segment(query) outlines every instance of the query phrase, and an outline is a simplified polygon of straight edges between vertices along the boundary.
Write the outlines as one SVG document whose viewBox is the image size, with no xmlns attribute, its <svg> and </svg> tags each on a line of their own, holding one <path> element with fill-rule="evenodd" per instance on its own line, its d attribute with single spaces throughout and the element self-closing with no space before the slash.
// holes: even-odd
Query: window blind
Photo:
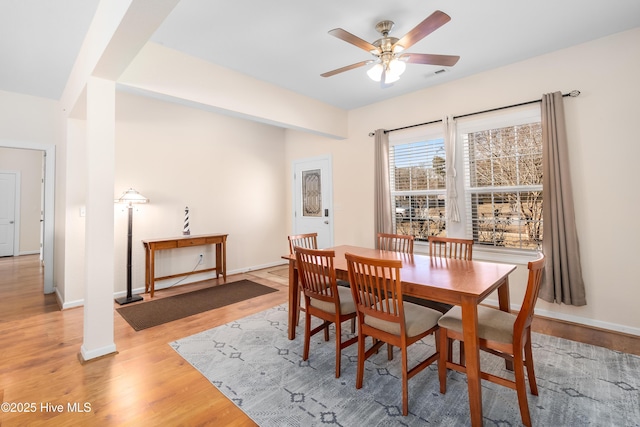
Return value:
<svg viewBox="0 0 640 427">
<path fill-rule="evenodd" d="M 390 142 L 389 154 L 392 206 L 397 233 L 413 235 L 417 240 L 427 240 L 429 235 L 444 235 L 446 228 L 445 210 L 446 188 L 446 175 L 444 141 L 441 130 L 434 135 L 422 135 L 409 138 L 396 138 Z"/>
<path fill-rule="evenodd" d="M 542 240 L 542 136 L 540 119 L 539 112 L 510 123 L 507 115 L 503 124 L 494 121 L 479 121 L 473 126 L 462 127 L 461 136 L 464 146 L 464 160 L 466 197 L 465 204 L 470 218 L 467 231 L 477 244 L 500 247 L 537 250 Z"/>
</svg>

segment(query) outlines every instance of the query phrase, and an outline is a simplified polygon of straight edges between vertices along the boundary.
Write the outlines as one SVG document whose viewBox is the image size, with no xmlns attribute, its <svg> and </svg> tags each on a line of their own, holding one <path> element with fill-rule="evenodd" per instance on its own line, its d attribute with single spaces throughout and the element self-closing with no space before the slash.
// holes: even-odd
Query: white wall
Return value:
<svg viewBox="0 0 640 427">
<path fill-rule="evenodd" d="M 53 100 L 3 91 L 0 91 L 0 140 L 24 141 L 30 143 L 53 144 L 55 140 L 55 134 L 57 127 L 56 118 L 57 102 Z"/>
<path fill-rule="evenodd" d="M 286 250 L 285 218 L 288 212 L 284 203 L 286 187 L 283 129 L 118 91 L 116 101 L 116 142 L 114 199 L 131 187 L 150 199 L 149 204 L 136 206 L 133 217 L 133 232 L 132 287 L 137 294 L 144 291 L 144 265 L 145 257 L 141 240 L 181 236 L 185 206 L 190 208 L 191 234 L 229 233 L 227 245 L 227 269 L 230 274 L 282 263 L 280 257 Z M 80 217 L 80 209 L 83 205 L 83 185 L 76 182 L 74 193 L 67 192 L 66 211 L 66 228 L 76 230 L 66 236 L 66 257 L 74 261 L 65 263 L 64 307 L 82 305 L 84 294 L 84 243 L 83 236 L 84 218 Z M 215 252 L 211 246 L 157 252 L 156 277 L 191 271 L 196 267 L 199 253 L 204 252 L 204 263 L 197 270 L 215 266 Z M 122 293 L 126 290 L 127 210 L 114 203 L 115 275 L 114 291 Z M 66 180 L 77 181 L 83 174 L 83 144 L 84 120 L 70 120 L 68 129 L 69 153 Z M 212 273 L 193 274 L 179 283 L 184 284 L 212 277 Z M 157 282 L 156 289 L 172 285 L 182 278 Z"/>
<path fill-rule="evenodd" d="M 291 91 L 185 54 L 153 43 L 147 43 L 118 80 L 121 87 L 138 92 L 142 92 L 165 99 L 169 98 L 213 111 L 285 128 L 297 129 L 321 135 L 341 138 L 346 134 L 346 111 L 337 108 Z"/>
<path fill-rule="evenodd" d="M 575 193 L 576 221 L 580 240 L 583 270 L 588 306 L 576 307 L 538 302 L 537 313 L 640 335 L 640 320 L 636 307 L 640 294 L 635 263 L 637 256 L 636 242 L 640 239 L 640 222 L 633 219 L 637 214 L 637 182 L 634 172 L 640 153 L 635 126 L 639 110 L 640 88 L 636 80 L 640 74 L 640 29 L 622 33 L 386 101 L 349 112 L 349 139 L 342 141 L 334 141 L 291 131 L 287 132 L 287 167 L 293 159 L 329 152 L 333 155 L 334 191 L 336 244 L 372 245 L 374 241 L 373 210 L 373 139 L 367 134 L 378 128 L 394 128 L 438 119 L 447 114 L 459 115 L 540 98 L 543 93 L 558 91 L 567 92 L 577 88 L 582 94 L 577 98 L 564 98 L 570 148 L 571 172 Z M 527 267 L 520 267 L 511 280 L 511 300 L 516 304 L 522 299 Z"/>
<path fill-rule="evenodd" d="M 286 188 L 284 150 L 284 129 L 124 93 L 117 93 L 115 197 L 131 186 L 150 199 L 150 204 L 140 206 L 134 213 L 134 259 L 133 288 L 144 288 L 144 255 L 141 239 L 181 236 L 185 206 L 190 208 L 191 234 L 228 233 L 227 252 L 227 268 L 230 273 L 279 263 L 286 246 L 285 218 L 289 213 L 284 202 Z M 190 271 L 197 263 L 201 247 L 158 252 L 156 275 L 160 276 Z M 116 291 L 125 289 L 127 214 L 121 207 L 115 207 L 116 271 Z M 206 247 L 204 268 L 215 265 L 214 251 Z M 177 280 L 172 280 L 157 287 L 167 286 Z"/>
</svg>

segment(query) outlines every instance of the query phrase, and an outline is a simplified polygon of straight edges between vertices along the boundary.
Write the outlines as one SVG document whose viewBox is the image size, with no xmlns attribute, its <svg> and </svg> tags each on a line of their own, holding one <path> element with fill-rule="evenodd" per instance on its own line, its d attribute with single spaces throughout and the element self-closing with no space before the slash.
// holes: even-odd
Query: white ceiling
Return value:
<svg viewBox="0 0 640 427">
<path fill-rule="evenodd" d="M 526 1 L 502 0 L 433 0 L 429 1 L 407 0 L 330 0 L 316 1 L 284 0 L 182 0 L 152 37 L 152 41 L 229 68 L 344 109 L 351 109 L 421 89 L 640 26 L 640 0 L 548 0 Z M 22 93 L 59 100 L 76 56 L 99 0 L 3 0 L 0 4 L 0 90 Z M 379 37 L 374 27 L 377 22 L 387 19 L 396 23 L 391 35 L 400 38 L 435 10 L 441 10 L 451 16 L 451 21 L 410 48 L 406 52 L 460 55 L 460 61 L 444 73 L 434 74 L 443 67 L 409 64 L 400 81 L 385 90 L 368 78 L 364 67 L 327 78 L 320 77 L 321 73 L 371 58 L 370 54 L 327 33 L 331 29 L 339 27 L 371 43 Z M 594 67 L 607 66 L 594 57 Z"/>
</svg>

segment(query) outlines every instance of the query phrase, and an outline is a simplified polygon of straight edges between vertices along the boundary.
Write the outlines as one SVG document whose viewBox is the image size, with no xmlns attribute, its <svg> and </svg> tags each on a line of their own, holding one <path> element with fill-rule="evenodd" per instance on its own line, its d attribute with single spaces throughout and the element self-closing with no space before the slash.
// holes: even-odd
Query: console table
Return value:
<svg viewBox="0 0 640 427">
<path fill-rule="evenodd" d="M 221 273 L 225 282 L 226 280 L 226 244 L 227 234 L 211 234 L 207 235 L 185 236 L 150 240 L 142 240 L 145 250 L 145 293 L 150 292 L 150 297 L 154 296 L 155 281 L 194 274 L 212 271 L 216 271 L 216 279 Z M 162 250 L 198 246 L 204 245 L 215 245 L 216 249 L 216 267 L 159 277 L 155 277 L 155 251 Z"/>
</svg>

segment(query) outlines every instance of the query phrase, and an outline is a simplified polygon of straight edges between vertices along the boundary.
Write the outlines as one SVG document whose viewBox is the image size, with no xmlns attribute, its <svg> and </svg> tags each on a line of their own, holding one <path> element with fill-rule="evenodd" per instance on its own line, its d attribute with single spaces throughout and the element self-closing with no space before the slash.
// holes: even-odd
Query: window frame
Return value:
<svg viewBox="0 0 640 427">
<path fill-rule="evenodd" d="M 463 238 L 469 238 L 474 235 L 470 233 L 472 220 L 470 205 L 470 197 L 467 184 L 466 150 L 463 135 L 470 132 L 519 125 L 534 122 L 541 122 L 541 113 L 539 104 L 531 104 L 456 119 L 456 140 L 455 145 L 456 155 L 454 166 L 457 172 L 456 183 L 457 198 L 460 215 L 460 222 L 455 224 L 447 219 L 446 228 L 446 235 L 450 237 Z M 538 250 L 488 246 L 474 244 L 474 258 L 488 261 L 509 262 L 520 264 L 525 264 L 537 255 Z M 404 143 L 424 141 L 435 139 L 445 138 L 444 123 L 439 122 L 432 124 L 395 132 L 389 135 L 389 151 L 390 157 L 392 146 Z M 389 163 L 389 175 L 391 194 L 391 205 L 394 231 L 396 227 L 395 214 L 395 196 L 403 194 L 409 195 L 413 194 L 440 193 L 445 194 L 445 212 L 449 208 L 446 202 L 447 194 L 446 184 L 444 190 L 431 190 L 408 192 L 396 192 L 393 188 L 393 165 Z M 426 241 L 415 240 L 415 246 L 416 252 L 427 252 L 428 245 Z M 522 189 L 528 186 L 518 186 Z"/>
<path fill-rule="evenodd" d="M 396 207 L 396 196 L 425 196 L 428 198 L 431 196 L 441 197 L 444 201 L 445 211 L 444 220 L 446 224 L 446 177 L 444 180 L 444 187 L 440 189 L 410 190 L 400 190 L 396 191 L 394 187 L 395 179 L 395 170 L 392 162 L 393 156 L 392 151 L 394 146 L 399 145 L 424 142 L 439 140 L 443 140 L 443 158 L 446 158 L 444 139 L 444 130 L 441 123 L 437 123 L 417 128 L 400 131 L 389 136 L 389 178 L 392 216 L 393 220 L 393 230 L 397 233 Z M 427 241 L 416 237 L 415 245 L 427 244 Z"/>
<path fill-rule="evenodd" d="M 468 158 L 468 147 L 465 141 L 465 134 L 507 127 L 536 123 L 541 123 L 541 113 L 539 104 L 520 106 L 468 118 L 458 119 L 457 127 L 456 147 L 461 154 L 461 168 L 463 179 L 463 192 L 458 194 L 459 205 L 465 213 L 464 234 L 470 238 L 473 238 L 473 221 L 471 203 L 472 196 L 476 194 L 522 191 L 542 191 L 543 187 L 542 183 L 534 185 L 521 185 L 498 187 L 470 187 L 470 172 Z M 474 252 L 485 252 L 489 254 L 510 254 L 514 256 L 530 256 L 538 252 L 538 248 L 534 249 L 502 247 L 479 244 L 474 244 Z"/>
</svg>

